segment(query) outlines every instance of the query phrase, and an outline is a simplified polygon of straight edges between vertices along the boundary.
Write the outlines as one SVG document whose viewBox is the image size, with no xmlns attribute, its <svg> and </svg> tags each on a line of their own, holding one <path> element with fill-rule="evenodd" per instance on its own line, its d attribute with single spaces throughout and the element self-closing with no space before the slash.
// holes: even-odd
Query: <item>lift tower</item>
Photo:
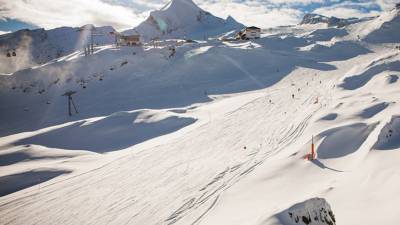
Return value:
<svg viewBox="0 0 400 225">
<path fill-rule="evenodd" d="M 66 96 L 68 100 L 68 112 L 69 116 L 72 116 L 71 108 L 71 104 L 72 105 L 74 109 L 76 114 L 78 114 L 77 108 L 76 107 L 73 101 L 72 96 L 72 95 L 78 93 L 75 91 L 69 91 L 65 92 L 62 96 Z"/>
</svg>

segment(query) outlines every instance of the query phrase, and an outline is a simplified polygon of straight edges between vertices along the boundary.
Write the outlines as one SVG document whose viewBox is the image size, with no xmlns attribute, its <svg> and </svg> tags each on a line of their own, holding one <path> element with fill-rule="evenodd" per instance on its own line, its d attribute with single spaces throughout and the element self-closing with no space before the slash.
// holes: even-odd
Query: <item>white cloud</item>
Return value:
<svg viewBox="0 0 400 225">
<path fill-rule="evenodd" d="M 0 35 L 6 34 L 12 32 L 10 31 L 4 31 L 0 30 Z"/>
<path fill-rule="evenodd" d="M 114 5 L 118 5 L 130 8 L 134 10 L 139 12 L 143 12 L 151 10 L 158 9 L 165 5 L 167 1 L 165 0 L 150 0 L 152 1 L 146 0 L 101 0 L 104 2 Z"/>
<path fill-rule="evenodd" d="M 200 2 L 199 1 L 199 5 L 206 10 L 209 11 L 215 15 L 220 17 L 225 18 L 230 15 L 234 17 L 238 21 L 246 25 L 253 25 L 258 26 L 264 28 L 272 27 L 281 25 L 285 25 L 298 23 L 302 14 L 301 11 L 289 8 L 273 8 L 267 5 L 261 3 L 255 2 L 243 3 L 239 3 L 228 1 L 222 1 L 218 3 Z"/>
<path fill-rule="evenodd" d="M 143 20 L 146 15 L 145 12 L 136 13 L 131 9 L 118 5 L 114 5 L 97 0 L 87 0 L 83 1 L 79 0 L 37 0 L 33 1 L 19 0 L 0 0 L 0 4 L 2 7 L 2 17 L 5 17 L 15 19 L 49 29 L 61 26 L 81 26 L 89 23 L 100 26 L 101 25 L 111 25 L 117 29 L 124 29 L 133 27 Z"/>
<path fill-rule="evenodd" d="M 346 18 L 355 17 L 359 18 L 378 15 L 380 13 L 377 11 L 372 10 L 370 11 L 363 10 L 359 7 L 368 7 L 368 3 L 353 4 L 345 3 L 341 3 L 343 4 L 339 4 L 328 7 L 325 7 L 319 8 L 313 11 L 313 13 L 315 13 L 330 17 L 333 16 L 341 18 Z"/>
<path fill-rule="evenodd" d="M 291 5 L 307 5 L 313 3 L 322 3 L 325 1 L 323 0 L 269 0 L 269 2 L 274 4 Z"/>
<path fill-rule="evenodd" d="M 388 10 L 394 7 L 396 3 L 400 3 L 398 0 L 374 0 L 374 2 L 380 6 L 383 10 Z"/>
</svg>

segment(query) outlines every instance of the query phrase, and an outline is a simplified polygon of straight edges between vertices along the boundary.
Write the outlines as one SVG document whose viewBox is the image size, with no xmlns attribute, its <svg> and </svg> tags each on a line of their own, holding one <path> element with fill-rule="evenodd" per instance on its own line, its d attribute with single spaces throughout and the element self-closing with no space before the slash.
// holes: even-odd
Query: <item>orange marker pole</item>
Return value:
<svg viewBox="0 0 400 225">
<path fill-rule="evenodd" d="M 312 137 L 311 153 L 311 160 L 314 160 L 315 158 L 315 148 L 313 140 L 313 136 Z"/>
</svg>

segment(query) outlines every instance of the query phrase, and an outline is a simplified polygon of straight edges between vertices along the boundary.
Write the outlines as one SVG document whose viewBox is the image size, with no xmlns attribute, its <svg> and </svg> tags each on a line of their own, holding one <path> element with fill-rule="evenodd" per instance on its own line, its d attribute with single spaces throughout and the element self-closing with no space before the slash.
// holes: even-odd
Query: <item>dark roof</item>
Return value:
<svg viewBox="0 0 400 225">
<path fill-rule="evenodd" d="M 128 41 L 139 41 L 140 39 L 140 35 L 130 35 L 126 36 L 121 36 L 120 38 L 125 40 Z"/>
<path fill-rule="evenodd" d="M 254 26 L 249 26 L 251 27 L 246 27 L 246 29 L 255 29 L 260 30 L 262 29 Z"/>
</svg>

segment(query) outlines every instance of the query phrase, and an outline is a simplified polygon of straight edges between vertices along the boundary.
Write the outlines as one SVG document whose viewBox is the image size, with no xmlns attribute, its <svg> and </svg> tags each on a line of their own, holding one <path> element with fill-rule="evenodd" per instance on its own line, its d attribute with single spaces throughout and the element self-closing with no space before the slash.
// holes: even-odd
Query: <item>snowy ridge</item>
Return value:
<svg viewBox="0 0 400 225">
<path fill-rule="evenodd" d="M 360 26 L 356 32 L 359 32 L 362 39 L 368 42 L 375 43 L 396 43 L 400 42 L 400 35 L 398 31 L 400 30 L 400 9 L 395 8 L 389 11 L 385 12 L 384 11 L 381 15 L 374 19 L 370 23 L 363 25 L 365 26 Z"/>
<path fill-rule="evenodd" d="M 322 15 L 310 13 L 305 15 L 300 23 L 301 25 L 308 24 L 314 24 L 323 23 L 330 27 L 334 26 L 337 27 L 342 27 L 347 25 L 356 23 L 360 22 L 364 20 L 369 20 L 372 18 L 362 18 L 364 19 L 352 18 L 345 19 L 334 17 L 327 17 Z"/>
<path fill-rule="evenodd" d="M 70 54 L 77 50 L 81 50 L 86 45 L 90 42 L 90 30 L 93 25 L 87 25 L 78 28 L 66 27 L 62 27 L 49 30 L 40 29 L 32 30 L 22 30 L 0 36 L 0 73 L 12 73 L 16 71 L 45 63 L 56 58 Z M 116 30 L 109 26 L 105 26 L 103 27 L 94 27 L 96 33 L 102 36 L 95 36 L 94 41 L 95 45 L 102 45 L 114 43 L 114 37 L 109 33 Z M 7 53 L 11 54 L 15 51 L 16 55 L 11 57 L 7 57 Z"/>
</svg>

